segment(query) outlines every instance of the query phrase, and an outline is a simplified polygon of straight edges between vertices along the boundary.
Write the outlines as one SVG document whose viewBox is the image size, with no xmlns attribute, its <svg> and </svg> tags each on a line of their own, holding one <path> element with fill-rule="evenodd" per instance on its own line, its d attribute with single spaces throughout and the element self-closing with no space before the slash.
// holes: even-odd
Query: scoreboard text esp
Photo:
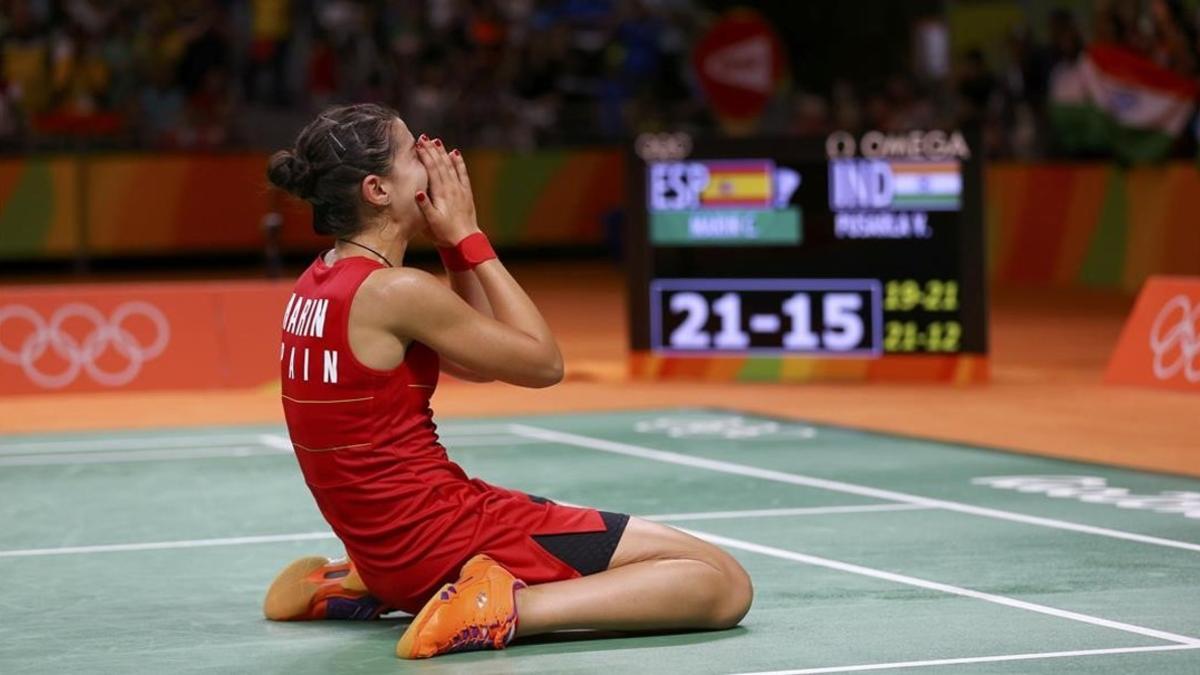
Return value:
<svg viewBox="0 0 1200 675">
<path fill-rule="evenodd" d="M 729 141 L 694 145 L 682 134 L 639 139 L 634 165 L 632 230 L 629 238 L 633 372 L 639 376 L 758 380 L 850 379 L 869 380 L 909 379 L 966 382 L 986 379 L 987 332 L 979 162 L 965 136 L 957 131 L 917 131 L 901 134 L 869 132 L 857 137 L 843 132 L 810 141 Z"/>
</svg>

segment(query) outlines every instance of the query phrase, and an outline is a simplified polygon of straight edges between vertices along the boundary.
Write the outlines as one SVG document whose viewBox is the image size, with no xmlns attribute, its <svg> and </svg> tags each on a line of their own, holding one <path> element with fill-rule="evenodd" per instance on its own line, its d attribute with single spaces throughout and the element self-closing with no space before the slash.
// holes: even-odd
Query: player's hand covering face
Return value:
<svg viewBox="0 0 1200 675">
<path fill-rule="evenodd" d="M 471 234 L 479 231 L 468 173 L 461 153 L 457 150 L 449 153 L 439 139 L 432 140 L 422 134 L 417 140 L 416 147 L 418 157 L 425 167 L 429 177 L 429 193 L 418 192 L 415 197 L 418 205 L 428 225 L 428 234 L 436 246 L 452 246 Z"/>
</svg>

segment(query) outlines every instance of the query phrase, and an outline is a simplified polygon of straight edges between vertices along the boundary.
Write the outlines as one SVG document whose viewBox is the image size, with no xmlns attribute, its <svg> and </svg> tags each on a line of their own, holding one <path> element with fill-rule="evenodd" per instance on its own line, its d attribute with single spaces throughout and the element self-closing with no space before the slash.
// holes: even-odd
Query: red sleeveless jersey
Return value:
<svg viewBox="0 0 1200 675">
<path fill-rule="evenodd" d="M 284 314 L 280 359 L 283 407 L 290 437 L 304 478 L 327 522 L 344 544 L 369 590 L 395 608 L 414 610 L 470 556 L 487 550 L 506 558 L 513 571 L 550 580 L 575 576 L 573 571 L 536 546 L 529 548 L 530 535 L 539 532 L 587 532 L 604 528 L 597 511 L 532 502 L 528 496 L 470 479 L 447 455 L 437 436 L 430 403 L 438 381 L 439 359 L 435 351 L 416 341 L 410 343 L 403 362 L 390 372 L 371 369 L 357 360 L 349 346 L 348 321 L 352 300 L 363 281 L 383 264 L 365 257 L 346 257 L 329 266 L 321 256 L 298 278 Z"/>
</svg>

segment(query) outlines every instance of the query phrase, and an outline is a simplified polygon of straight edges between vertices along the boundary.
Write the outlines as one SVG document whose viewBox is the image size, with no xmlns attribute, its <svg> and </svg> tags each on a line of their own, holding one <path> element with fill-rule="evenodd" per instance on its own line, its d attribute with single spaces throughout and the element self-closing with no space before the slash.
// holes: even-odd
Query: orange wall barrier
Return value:
<svg viewBox="0 0 1200 675">
<path fill-rule="evenodd" d="M 313 234 L 309 206 L 270 187 L 265 176 L 267 153 L 236 153 L 107 154 L 0 159 L 0 259 L 48 257 L 150 255 L 261 251 L 267 242 L 262 223 L 269 212 L 282 215 L 281 243 L 284 250 L 315 252 L 328 244 L 327 238 Z M 480 222 L 495 244 L 507 246 L 599 245 L 604 242 L 606 220 L 625 207 L 624 162 L 619 150 L 546 150 L 525 154 L 480 150 L 467 152 Z"/>
<path fill-rule="evenodd" d="M 308 207 L 266 186 L 264 153 L 179 154 L 110 154 L 0 159 L 0 259 L 261 251 L 266 242 L 262 226 L 264 216 L 276 208 L 283 217 L 281 236 L 284 250 L 316 253 L 327 241 L 312 234 Z M 1150 274 L 1200 275 L 1200 230 L 1191 214 L 1200 213 L 1200 171 L 1191 161 L 1127 168 L 1101 162 L 1042 164 L 999 162 L 985 167 L 984 209 L 987 228 L 990 279 L 1001 285 L 1086 286 L 1136 291 Z M 626 208 L 627 169 L 619 149 L 544 150 L 527 154 L 482 150 L 468 153 L 480 222 L 498 246 L 597 245 L 604 242 L 606 222 Z"/>
<path fill-rule="evenodd" d="M 1149 279 L 1140 293 L 1108 366 L 1105 383 L 1139 385 L 1200 393 L 1200 277 L 1156 277 Z"/>
<path fill-rule="evenodd" d="M 277 379 L 280 323 L 291 282 L 245 282 L 134 284 L 4 288 L 0 291 L 0 395 L 46 392 L 246 387 L 266 384 Z"/>
<path fill-rule="evenodd" d="M 987 225 L 991 277 L 995 283 L 1037 286 L 1085 286 L 1115 288 L 1135 292 L 1151 274 L 1200 275 L 1200 232 L 1195 214 L 1200 212 L 1200 172 L 1194 163 L 1177 163 L 1127 168 L 1102 163 L 1044 164 L 999 163 L 988 166 L 985 173 L 985 216 Z"/>
</svg>

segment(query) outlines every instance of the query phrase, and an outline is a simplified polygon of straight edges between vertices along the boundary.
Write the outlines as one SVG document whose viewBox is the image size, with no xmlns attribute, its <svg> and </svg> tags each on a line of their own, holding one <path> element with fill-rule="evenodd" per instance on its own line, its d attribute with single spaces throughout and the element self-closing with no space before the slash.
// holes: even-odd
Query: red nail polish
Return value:
<svg viewBox="0 0 1200 675">
<path fill-rule="evenodd" d="M 459 150 L 457 148 L 450 153 L 456 156 L 460 156 L 461 154 Z"/>
<path fill-rule="evenodd" d="M 418 192 L 416 196 L 416 200 L 419 202 L 424 202 L 426 198 L 426 196 L 424 192 Z"/>
<path fill-rule="evenodd" d="M 441 143 L 440 139 L 434 139 L 434 141 L 433 141 L 436 146 L 441 147 L 442 145 L 442 141 Z"/>
</svg>

